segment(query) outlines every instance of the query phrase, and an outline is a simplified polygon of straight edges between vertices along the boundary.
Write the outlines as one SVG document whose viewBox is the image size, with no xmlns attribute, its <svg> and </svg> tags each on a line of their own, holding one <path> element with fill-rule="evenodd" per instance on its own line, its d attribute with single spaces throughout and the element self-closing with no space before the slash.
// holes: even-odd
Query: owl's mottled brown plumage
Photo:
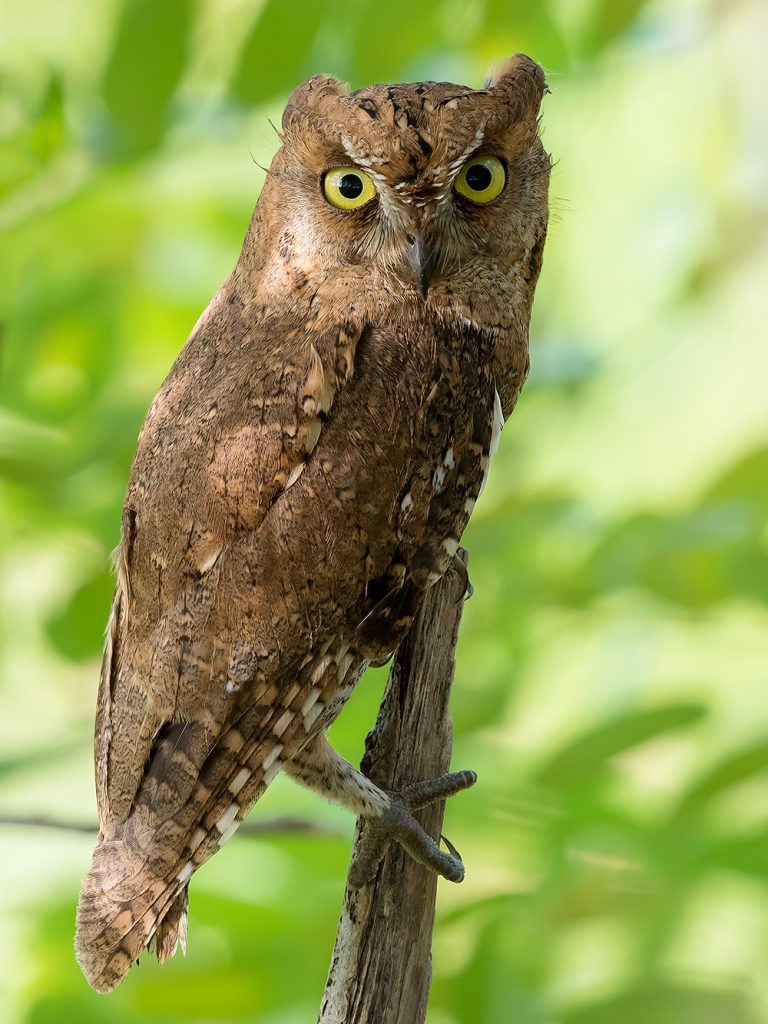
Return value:
<svg viewBox="0 0 768 1024">
<path fill-rule="evenodd" d="M 526 378 L 530 311 L 546 231 L 549 160 L 538 137 L 537 116 L 545 81 L 537 64 L 520 54 L 482 91 L 435 83 L 371 87 L 351 93 L 329 77 L 313 77 L 292 94 L 283 117 L 283 136 L 247 234 L 239 262 L 192 332 L 148 413 L 131 472 L 117 557 L 118 577 L 104 657 L 96 726 L 96 773 L 101 833 L 78 909 L 77 957 L 91 985 L 103 991 L 115 987 L 153 937 L 161 960 L 185 941 L 187 884 L 192 872 L 223 844 L 280 768 L 373 817 L 391 813 L 392 801 L 331 751 L 322 737 L 367 665 L 386 660 L 406 632 L 424 592 L 448 567 L 483 483 L 492 448 Z M 478 153 L 494 154 L 506 165 L 507 185 L 496 201 L 480 206 L 456 195 L 454 181 L 465 160 Z M 377 198 L 357 211 L 336 210 L 322 196 L 322 175 L 329 167 L 351 165 L 365 170 L 376 184 Z"/>
</svg>

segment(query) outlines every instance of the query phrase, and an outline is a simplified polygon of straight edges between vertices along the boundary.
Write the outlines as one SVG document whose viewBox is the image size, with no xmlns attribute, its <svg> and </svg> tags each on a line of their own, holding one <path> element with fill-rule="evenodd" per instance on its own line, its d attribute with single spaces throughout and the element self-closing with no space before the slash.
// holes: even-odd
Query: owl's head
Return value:
<svg viewBox="0 0 768 1024">
<path fill-rule="evenodd" d="M 515 55 L 486 88 L 476 90 L 447 83 L 375 85 L 352 92 L 334 78 L 316 75 L 295 90 L 282 117 L 282 144 L 272 163 L 243 254 L 270 293 L 333 295 L 335 309 L 345 297 L 357 307 L 381 309 L 383 303 L 428 304 L 432 312 L 443 317 L 462 316 L 482 326 L 525 325 L 526 342 L 532 295 L 538 273 L 548 217 L 547 202 L 550 162 L 538 135 L 538 111 L 546 85 L 541 67 L 525 55 Z"/>
</svg>

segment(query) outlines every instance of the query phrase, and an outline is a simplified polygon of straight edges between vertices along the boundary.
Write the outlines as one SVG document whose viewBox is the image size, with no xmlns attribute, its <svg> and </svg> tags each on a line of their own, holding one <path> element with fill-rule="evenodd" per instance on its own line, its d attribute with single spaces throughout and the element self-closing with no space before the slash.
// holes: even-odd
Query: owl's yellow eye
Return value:
<svg viewBox="0 0 768 1024">
<path fill-rule="evenodd" d="M 458 193 L 476 203 L 482 204 L 489 203 L 500 195 L 506 183 L 506 171 L 500 160 L 492 156 L 473 157 L 465 163 L 461 169 L 455 183 L 455 188 Z"/>
<path fill-rule="evenodd" d="M 323 180 L 323 189 L 325 197 L 335 207 L 342 210 L 351 210 L 361 207 L 375 197 L 376 189 L 369 175 L 357 168 L 351 166 L 334 168 L 327 171 Z"/>
</svg>

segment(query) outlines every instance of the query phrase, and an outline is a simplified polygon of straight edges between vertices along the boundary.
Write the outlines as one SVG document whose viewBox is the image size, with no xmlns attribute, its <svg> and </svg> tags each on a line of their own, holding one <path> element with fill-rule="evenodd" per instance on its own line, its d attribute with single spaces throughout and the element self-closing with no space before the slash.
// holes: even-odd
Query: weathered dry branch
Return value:
<svg viewBox="0 0 768 1024">
<path fill-rule="evenodd" d="M 431 946 L 438 876 L 409 858 L 398 845 L 392 844 L 372 883 L 359 891 L 347 885 L 333 956 L 317 1024 L 421 1024 L 425 1020 L 431 977 Z M 362 770 L 384 789 L 398 789 L 414 781 L 432 778 L 449 770 L 452 736 L 448 707 L 454 671 L 454 657 L 467 575 L 452 570 L 433 588 L 410 633 L 394 660 L 376 724 L 367 741 Z M 440 836 L 444 807 L 442 801 L 416 813 L 416 817 L 434 839 Z M 359 846 L 363 825 L 359 820 L 352 854 Z M 459 553 L 466 566 L 466 552 Z"/>
</svg>

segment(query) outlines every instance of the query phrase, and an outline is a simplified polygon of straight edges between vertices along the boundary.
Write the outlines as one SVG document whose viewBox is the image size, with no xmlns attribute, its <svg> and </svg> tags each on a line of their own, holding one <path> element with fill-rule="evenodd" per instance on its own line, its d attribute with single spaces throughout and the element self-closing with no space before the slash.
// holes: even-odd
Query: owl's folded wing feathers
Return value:
<svg viewBox="0 0 768 1024">
<path fill-rule="evenodd" d="M 253 613 L 259 601 L 247 589 L 254 576 L 246 564 L 259 545 L 260 527 L 281 496 L 287 495 L 315 451 L 329 410 L 353 373 L 359 331 L 344 325 L 323 334 L 285 330 L 273 322 L 245 335 L 222 339 L 214 323 L 188 342 L 155 401 L 143 428 L 127 494 L 121 541 L 116 558 L 118 577 L 105 648 L 96 722 L 96 770 L 101 836 L 78 906 L 77 956 L 92 985 L 106 990 L 116 985 L 157 929 L 159 957 L 173 950 L 186 903 L 185 882 L 191 872 L 231 834 L 241 809 L 251 803 L 279 767 L 278 756 L 312 716 L 307 697 L 323 677 L 310 662 L 278 665 L 274 655 L 286 641 L 276 636 L 259 669 L 254 658 Z M 283 687 L 274 677 L 276 668 L 293 674 L 294 684 Z M 336 677 L 354 669 L 347 661 L 335 667 Z M 170 937 L 159 927 L 163 919 L 175 923 Z"/>
</svg>

